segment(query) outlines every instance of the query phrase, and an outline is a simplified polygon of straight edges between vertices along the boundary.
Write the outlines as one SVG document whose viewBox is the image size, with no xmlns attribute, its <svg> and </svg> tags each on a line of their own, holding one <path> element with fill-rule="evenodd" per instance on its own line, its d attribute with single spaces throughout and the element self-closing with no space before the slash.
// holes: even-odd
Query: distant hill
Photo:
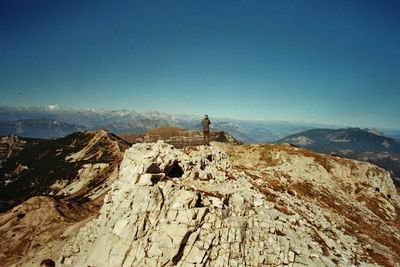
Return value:
<svg viewBox="0 0 400 267">
<path fill-rule="evenodd" d="M 373 131 L 357 128 L 348 128 L 346 129 L 313 129 L 298 133 L 279 140 L 276 142 L 283 143 L 289 143 L 322 152 L 337 152 L 341 153 L 345 150 L 349 153 L 357 153 L 369 151 L 370 152 L 395 152 L 400 153 L 400 145 L 398 141 L 392 138 L 380 134 Z"/>
<path fill-rule="evenodd" d="M 275 143 L 288 143 L 305 148 L 313 151 L 331 154 L 363 161 L 367 161 L 385 169 L 389 171 L 394 178 L 396 183 L 400 185 L 399 179 L 400 175 L 400 141 L 386 136 L 382 133 L 375 130 L 355 128 L 347 128 L 345 129 L 314 129 L 301 132 L 279 140 Z"/>
</svg>

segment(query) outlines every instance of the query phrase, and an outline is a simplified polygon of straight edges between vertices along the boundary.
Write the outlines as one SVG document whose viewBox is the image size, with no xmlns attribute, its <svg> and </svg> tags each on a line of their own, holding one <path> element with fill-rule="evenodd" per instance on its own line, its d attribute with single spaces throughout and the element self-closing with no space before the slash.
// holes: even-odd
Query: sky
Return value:
<svg viewBox="0 0 400 267">
<path fill-rule="evenodd" d="M 140 111 L 154 110 L 178 114 L 208 114 L 212 117 L 296 121 L 368 127 L 400 128 L 400 1 L 338 0 L 273 0 L 209 1 L 205 0 L 159 1 L 104 1 L 2 0 L 0 4 L 0 105 L 15 106 L 38 106 L 54 104 L 75 108 L 121 109 L 130 108 Z"/>
</svg>

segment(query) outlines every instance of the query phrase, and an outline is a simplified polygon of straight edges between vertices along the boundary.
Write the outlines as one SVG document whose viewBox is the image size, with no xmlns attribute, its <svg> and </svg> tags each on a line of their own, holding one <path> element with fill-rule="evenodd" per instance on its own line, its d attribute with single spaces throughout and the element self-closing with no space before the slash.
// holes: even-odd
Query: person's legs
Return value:
<svg viewBox="0 0 400 267">
<path fill-rule="evenodd" d="M 210 133 L 209 129 L 207 132 L 207 130 L 203 130 L 203 144 L 205 145 L 209 145 L 210 141 Z"/>
</svg>

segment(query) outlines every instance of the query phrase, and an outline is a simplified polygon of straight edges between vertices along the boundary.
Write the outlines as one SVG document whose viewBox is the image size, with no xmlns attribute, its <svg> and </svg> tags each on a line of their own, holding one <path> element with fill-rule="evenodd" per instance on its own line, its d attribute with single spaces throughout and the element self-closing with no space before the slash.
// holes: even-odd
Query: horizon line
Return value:
<svg viewBox="0 0 400 267">
<path fill-rule="evenodd" d="M 101 111 L 120 111 L 127 110 L 135 112 L 141 115 L 145 115 L 149 113 L 159 113 L 165 115 L 172 116 L 176 116 L 197 117 L 201 118 L 203 115 L 192 114 L 186 113 L 187 114 L 179 113 L 169 113 L 164 111 L 154 110 L 150 110 L 140 111 L 136 109 L 131 107 L 111 108 L 94 108 L 74 107 L 56 104 L 34 105 L 8 105 L 0 104 L 0 108 L 15 108 L 19 109 L 42 108 L 49 112 L 52 112 L 60 110 L 81 111 L 90 111 L 94 112 Z M 254 119 L 234 119 L 229 117 L 223 116 L 219 117 L 214 115 L 214 119 L 221 120 L 227 120 L 241 122 L 248 122 L 271 123 L 285 123 L 289 124 L 310 125 L 318 126 L 319 128 L 324 126 L 329 127 L 325 129 L 350 128 L 392 130 L 400 130 L 400 128 L 392 127 L 363 126 L 359 125 L 345 124 L 329 123 L 323 122 L 301 121 L 290 120 L 274 119 L 252 118 Z"/>
</svg>

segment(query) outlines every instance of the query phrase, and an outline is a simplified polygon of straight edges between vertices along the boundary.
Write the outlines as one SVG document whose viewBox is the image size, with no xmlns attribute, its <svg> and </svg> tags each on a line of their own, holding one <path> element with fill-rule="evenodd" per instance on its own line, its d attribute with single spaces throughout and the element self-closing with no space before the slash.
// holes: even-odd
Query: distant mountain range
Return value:
<svg viewBox="0 0 400 267">
<path fill-rule="evenodd" d="M 382 133 L 376 130 L 355 128 L 347 128 L 345 129 L 314 129 L 301 132 L 276 141 L 276 143 L 288 143 L 318 152 L 332 154 L 344 157 L 370 162 L 389 171 L 394 178 L 396 183 L 400 186 L 400 141 L 386 136 Z"/>
<path fill-rule="evenodd" d="M 165 114 L 156 111 L 139 113 L 131 109 L 111 110 L 75 109 L 60 107 L 56 105 L 50 105 L 45 107 L 32 107 L 28 108 L 10 107 L 0 107 L 0 135 L 7 135 L 11 134 L 36 138 L 44 138 L 61 137 L 76 131 L 77 130 L 94 130 L 105 129 L 117 134 L 144 134 L 150 129 L 162 127 L 178 127 L 188 129 L 200 129 L 202 116 Z M 320 127 L 338 128 L 338 126 L 307 123 L 296 123 L 280 121 L 239 120 L 226 118 L 220 118 L 211 116 L 212 125 L 212 130 L 221 130 L 229 133 L 237 139 L 246 143 L 263 143 L 272 142 L 298 132 Z"/>
</svg>

